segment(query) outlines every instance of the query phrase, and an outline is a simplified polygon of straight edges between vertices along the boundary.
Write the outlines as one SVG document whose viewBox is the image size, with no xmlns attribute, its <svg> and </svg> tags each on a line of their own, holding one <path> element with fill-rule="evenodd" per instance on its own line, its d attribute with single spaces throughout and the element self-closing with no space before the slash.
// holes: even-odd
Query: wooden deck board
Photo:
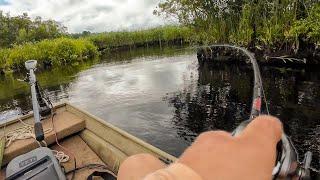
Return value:
<svg viewBox="0 0 320 180">
<path fill-rule="evenodd" d="M 95 164 L 104 164 L 103 162 L 78 135 L 74 135 L 76 136 L 69 137 L 60 142 L 61 145 L 73 154 L 75 155 L 77 163 L 77 167 L 81 167 L 85 165 L 94 163 Z M 72 155 L 69 154 L 60 147 L 58 145 L 54 144 L 49 148 L 55 150 L 62 151 L 69 155 L 70 156 L 70 160 L 66 163 L 62 163 L 66 171 L 66 172 L 71 170 L 74 169 L 74 161 Z M 78 180 L 85 180 L 91 173 L 95 171 L 95 169 L 85 169 L 77 171 L 76 170 L 75 179 Z M 3 168 L 0 172 L 0 179 L 4 179 L 5 177 L 5 168 Z M 69 180 L 70 178 L 71 180 L 72 173 L 71 173 L 67 176 Z"/>
<path fill-rule="evenodd" d="M 77 166 L 77 167 L 81 167 L 85 165 L 94 163 L 95 164 L 104 164 L 103 162 L 90 148 L 81 138 L 79 135 L 68 138 L 61 142 L 61 145 L 71 151 L 69 152 L 73 154 L 76 156 Z M 76 172 L 75 179 L 84 180 L 93 172 L 96 171 L 93 169 L 84 169 Z M 65 167 L 66 171 L 66 172 L 71 170 L 74 169 L 74 161 L 71 154 L 70 156 L 70 160 L 66 163 L 61 164 Z M 55 144 L 52 148 L 53 149 L 60 151 L 65 151 Z M 72 173 L 68 174 L 68 179 L 71 179 Z"/>
<path fill-rule="evenodd" d="M 57 112 L 54 118 L 54 123 L 57 133 L 58 139 L 61 139 L 65 137 L 73 134 L 79 132 L 85 128 L 85 121 L 77 116 L 67 111 L 57 111 Z M 32 139 L 18 140 L 13 142 L 9 147 L 5 149 L 3 161 L 2 165 L 6 165 L 9 162 L 15 157 L 30 151 L 40 146 L 38 144 L 35 140 L 36 139 L 30 138 Z M 53 131 L 45 135 L 45 140 L 48 145 L 49 145 L 55 142 L 55 136 Z M 43 127 L 44 130 L 48 129 L 53 127 L 52 126 L 51 119 L 49 118 L 42 121 Z M 6 129 L 6 133 L 18 127 L 24 126 L 23 125 L 23 124 L 19 122 L 14 124 L 7 126 Z"/>
</svg>

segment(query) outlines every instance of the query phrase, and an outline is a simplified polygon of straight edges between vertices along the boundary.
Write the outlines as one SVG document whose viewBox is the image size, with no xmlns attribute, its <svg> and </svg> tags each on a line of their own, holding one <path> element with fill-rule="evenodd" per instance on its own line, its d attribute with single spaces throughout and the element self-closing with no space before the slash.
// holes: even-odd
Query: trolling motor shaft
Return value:
<svg viewBox="0 0 320 180">
<path fill-rule="evenodd" d="M 36 77 L 34 72 L 36 68 L 37 62 L 36 60 L 29 60 L 25 62 L 25 66 L 28 71 L 29 71 L 29 83 L 31 87 L 32 104 L 33 108 L 34 117 L 35 121 L 34 128 L 36 140 L 40 142 L 44 140 L 44 134 L 42 125 L 40 121 L 40 117 L 39 106 L 37 97 L 36 84 Z"/>
</svg>

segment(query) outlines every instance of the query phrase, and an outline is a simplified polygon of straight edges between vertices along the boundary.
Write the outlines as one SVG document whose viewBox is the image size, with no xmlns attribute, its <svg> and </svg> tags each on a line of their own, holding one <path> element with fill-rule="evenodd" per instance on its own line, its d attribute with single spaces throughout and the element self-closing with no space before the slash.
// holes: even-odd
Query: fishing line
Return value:
<svg viewBox="0 0 320 180">
<path fill-rule="evenodd" d="M 264 88 L 262 86 L 263 98 L 264 100 L 267 113 L 267 115 L 270 115 L 268 104 L 267 99 L 266 97 Z"/>
</svg>

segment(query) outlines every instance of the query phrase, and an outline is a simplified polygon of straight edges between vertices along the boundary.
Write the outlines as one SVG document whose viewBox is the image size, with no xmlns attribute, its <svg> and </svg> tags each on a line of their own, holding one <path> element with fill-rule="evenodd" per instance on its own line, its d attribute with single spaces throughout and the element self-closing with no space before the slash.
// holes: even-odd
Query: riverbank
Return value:
<svg viewBox="0 0 320 180">
<path fill-rule="evenodd" d="M 86 39 L 57 38 L 52 40 L 45 40 L 35 43 L 28 43 L 21 45 L 14 46 L 13 48 L 4 49 L 0 49 L 0 72 L 4 73 L 7 72 L 17 71 L 24 70 L 24 62 L 31 59 L 37 59 L 41 67 L 54 66 L 66 65 L 73 64 L 89 59 L 95 58 L 99 54 L 96 46 L 90 41 Z"/>
<path fill-rule="evenodd" d="M 140 47 L 159 46 L 160 48 L 164 46 L 173 45 L 186 45 L 197 44 L 198 42 L 195 35 L 195 31 L 191 28 L 183 26 L 164 26 L 160 27 L 142 30 L 130 31 L 108 32 L 104 33 L 98 33 L 87 36 L 85 38 L 90 40 L 97 46 L 99 50 L 122 49 L 130 49 Z"/>
<path fill-rule="evenodd" d="M 41 67 L 76 64 L 83 61 L 94 58 L 100 54 L 99 51 L 119 50 L 134 49 L 132 48 L 158 46 L 161 48 L 165 46 L 178 45 L 188 45 L 195 44 L 193 32 L 190 28 L 177 26 L 166 26 L 145 30 L 114 32 L 92 34 L 88 36 L 76 38 L 72 38 L 71 36 L 54 39 L 49 40 L 49 39 L 34 43 L 27 43 L 13 46 L 12 48 L 0 49 L 0 72 L 4 73 L 18 71 L 24 68 L 24 62 L 30 59 L 37 59 Z"/>
<path fill-rule="evenodd" d="M 256 58 L 260 65 L 297 68 L 304 68 L 312 66 L 318 67 L 320 64 L 319 57 L 320 59 L 320 50 L 315 48 L 312 52 L 311 49 L 306 49 L 303 51 L 296 53 L 288 51 L 279 50 L 270 52 L 271 51 L 264 50 L 259 48 L 249 47 L 248 49 L 254 54 Z M 206 63 L 213 64 L 218 64 L 222 63 L 235 64 L 240 63 L 247 62 L 248 58 L 245 54 L 240 51 L 233 48 L 224 46 L 225 45 L 217 46 L 213 45 L 211 46 L 204 46 L 197 48 L 197 57 L 200 64 Z"/>
<path fill-rule="evenodd" d="M 87 31 L 76 34 L 70 34 L 64 26 L 53 20 L 43 20 L 39 17 L 32 19 L 25 13 L 19 16 L 4 15 L 0 10 L 1 37 L 0 44 L 0 72 L 20 71 L 25 61 L 31 59 L 36 59 L 44 66 L 72 65 L 99 56 L 99 51 L 122 50 L 133 49 L 139 47 L 159 46 L 184 45 L 194 46 L 224 43 L 238 45 L 246 48 L 255 53 L 258 59 L 266 60 L 281 61 L 285 58 L 308 59 L 309 64 L 320 64 L 320 25 L 319 21 L 320 15 L 320 3 L 310 2 L 303 4 L 297 1 L 273 2 L 233 2 L 237 4 L 226 4 L 226 9 L 231 11 L 227 13 L 213 11 L 191 3 L 182 4 L 178 1 L 165 0 L 153 13 L 157 14 L 165 14 L 178 17 L 181 25 L 175 25 L 130 31 L 94 33 Z M 200 17 L 190 19 L 184 14 L 192 14 L 195 5 L 204 14 L 196 14 Z M 176 2 L 176 6 L 167 6 Z M 173 7 L 185 7 L 177 10 Z"/>
<path fill-rule="evenodd" d="M 218 42 L 214 38 L 210 38 L 208 32 L 198 32 L 194 28 L 183 26 L 165 26 L 144 30 L 96 33 L 78 37 L 68 35 L 54 39 L 48 39 L 33 43 L 31 42 L 13 46 L 12 48 L 0 49 L 0 72 L 3 73 L 19 71 L 24 69 L 24 62 L 30 59 L 34 59 L 38 60 L 41 67 L 57 66 L 62 65 L 74 65 L 86 60 L 95 58 L 103 51 L 126 50 L 142 47 L 162 47 L 175 45 L 184 46 L 197 46 L 201 45 L 214 44 Z M 283 58 L 277 57 L 285 57 L 302 59 L 309 59 L 311 64 L 320 64 L 320 50 L 314 42 L 308 41 L 301 39 L 299 49 L 291 48 L 287 46 L 270 46 L 257 43 L 248 45 L 242 45 L 255 53 L 259 60 L 267 60 L 271 58 L 275 61 L 283 61 Z M 233 44 L 242 44 L 239 42 L 230 42 Z"/>
</svg>

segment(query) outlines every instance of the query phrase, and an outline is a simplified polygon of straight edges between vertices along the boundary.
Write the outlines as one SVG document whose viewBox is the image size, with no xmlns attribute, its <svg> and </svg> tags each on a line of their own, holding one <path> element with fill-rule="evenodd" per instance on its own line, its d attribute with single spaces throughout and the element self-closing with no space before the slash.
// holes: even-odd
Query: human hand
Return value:
<svg viewBox="0 0 320 180">
<path fill-rule="evenodd" d="M 275 164 L 276 154 L 276 144 L 281 139 L 282 131 L 282 125 L 278 119 L 270 116 L 260 116 L 252 121 L 237 137 L 233 137 L 229 133 L 222 131 L 212 131 L 201 134 L 195 141 L 181 156 L 175 163 L 167 167 L 156 158 L 148 154 L 140 154 L 129 157 L 120 167 L 118 175 L 118 179 L 127 180 L 157 180 L 162 179 L 173 180 L 192 179 L 215 180 L 233 180 L 237 179 L 254 180 L 270 180 L 272 176 L 272 170 Z"/>
<path fill-rule="evenodd" d="M 276 154 L 276 144 L 280 141 L 282 133 L 282 125 L 277 118 L 269 116 L 259 116 L 250 123 L 245 129 L 245 130 L 236 137 L 231 136 L 229 133 L 222 131 L 212 131 L 201 134 L 195 141 L 181 156 L 177 162 L 188 166 L 201 176 L 205 180 L 209 179 L 226 180 L 242 179 L 251 180 L 270 180 L 272 177 L 272 170 L 275 164 Z"/>
</svg>

